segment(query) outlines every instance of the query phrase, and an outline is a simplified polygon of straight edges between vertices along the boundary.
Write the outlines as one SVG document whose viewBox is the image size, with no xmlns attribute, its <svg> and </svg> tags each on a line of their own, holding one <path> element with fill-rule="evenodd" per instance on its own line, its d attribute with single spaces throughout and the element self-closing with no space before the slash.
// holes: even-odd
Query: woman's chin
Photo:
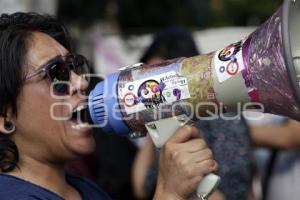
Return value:
<svg viewBox="0 0 300 200">
<path fill-rule="evenodd" d="M 92 137 L 88 138 L 85 138 L 75 142 L 68 145 L 69 146 L 69 150 L 71 151 L 74 158 L 70 158 L 72 159 L 88 155 L 94 152 L 96 147 L 96 143 L 94 138 Z"/>
<path fill-rule="evenodd" d="M 64 140 L 65 140 L 65 145 L 66 143 L 69 148 L 69 149 L 77 155 L 83 156 L 86 155 L 93 153 L 96 147 L 96 143 L 93 134 L 92 128 L 89 127 L 81 124 L 77 124 L 76 122 L 71 121 L 67 121 L 66 126 L 67 124 L 67 127 Z"/>
<path fill-rule="evenodd" d="M 92 137 L 91 136 L 90 141 L 86 141 L 85 143 L 78 145 L 79 147 L 77 149 L 78 153 L 80 153 L 82 155 L 88 155 L 94 152 L 96 147 L 96 143 L 94 138 Z"/>
</svg>

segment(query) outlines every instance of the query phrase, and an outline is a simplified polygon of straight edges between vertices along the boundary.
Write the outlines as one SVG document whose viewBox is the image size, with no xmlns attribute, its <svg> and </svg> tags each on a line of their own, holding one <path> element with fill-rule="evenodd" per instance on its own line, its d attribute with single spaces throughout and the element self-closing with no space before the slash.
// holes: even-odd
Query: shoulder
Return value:
<svg viewBox="0 0 300 200">
<path fill-rule="evenodd" d="M 0 194 L 1 198 L 8 199 L 13 199 L 20 195 L 20 194 L 24 193 L 29 190 L 29 185 L 24 182 L 23 182 L 17 178 L 8 175 L 0 174 L 0 186 L 1 184 L 0 190 Z"/>
<path fill-rule="evenodd" d="M 83 195 L 83 199 L 94 200 L 92 199 L 110 200 L 110 197 L 100 188 L 93 182 L 86 178 L 81 177 L 72 175 L 67 175 L 67 179 L 70 184 L 74 186 L 77 190 L 79 190 L 82 195 Z"/>
<path fill-rule="evenodd" d="M 45 199 L 58 200 L 62 200 L 54 195 L 53 195 L 39 187 L 32 184 L 31 183 L 13 176 L 8 175 L 0 174 L 0 195 L 1 199 L 10 200 L 24 200 L 22 199 L 31 200 L 41 200 Z"/>
</svg>

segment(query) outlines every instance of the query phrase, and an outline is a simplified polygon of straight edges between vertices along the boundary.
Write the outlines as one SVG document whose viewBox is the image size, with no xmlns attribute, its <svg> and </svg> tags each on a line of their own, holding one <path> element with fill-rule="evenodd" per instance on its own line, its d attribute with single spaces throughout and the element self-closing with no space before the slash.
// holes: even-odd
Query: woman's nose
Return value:
<svg viewBox="0 0 300 200">
<path fill-rule="evenodd" d="M 84 75 L 78 75 L 72 71 L 71 72 L 71 89 L 70 94 L 73 94 L 78 91 L 86 91 L 88 87 L 88 82 L 84 77 Z"/>
</svg>

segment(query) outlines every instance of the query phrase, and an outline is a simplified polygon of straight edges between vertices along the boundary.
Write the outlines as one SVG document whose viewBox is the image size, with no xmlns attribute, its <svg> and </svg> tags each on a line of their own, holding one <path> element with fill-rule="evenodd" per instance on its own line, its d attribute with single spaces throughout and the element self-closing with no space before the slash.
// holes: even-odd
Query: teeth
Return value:
<svg viewBox="0 0 300 200">
<path fill-rule="evenodd" d="M 87 122 L 87 111 L 88 105 L 86 104 L 81 104 L 83 105 L 78 105 L 78 107 L 74 108 L 74 109 L 70 115 L 70 120 L 74 121 L 76 120 L 78 124 L 85 124 L 83 123 Z M 80 126 L 79 128 L 81 128 Z"/>
<path fill-rule="evenodd" d="M 81 111 L 82 110 L 88 107 L 86 106 L 88 105 L 81 105 L 77 107 L 73 112 Z"/>
<path fill-rule="evenodd" d="M 89 127 L 89 124 L 88 123 L 85 123 L 81 124 L 73 125 L 72 128 L 77 129 L 79 129 Z"/>
</svg>

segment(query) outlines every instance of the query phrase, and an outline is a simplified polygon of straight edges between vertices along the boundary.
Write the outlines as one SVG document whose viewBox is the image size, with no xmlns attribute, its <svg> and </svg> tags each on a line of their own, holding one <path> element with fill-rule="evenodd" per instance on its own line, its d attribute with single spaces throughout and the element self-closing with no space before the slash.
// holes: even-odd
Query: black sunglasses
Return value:
<svg viewBox="0 0 300 200">
<path fill-rule="evenodd" d="M 53 85 L 53 89 L 56 95 L 62 96 L 63 95 L 68 95 L 69 93 L 69 83 L 71 75 L 71 71 L 72 71 L 78 75 L 84 75 L 88 73 L 89 73 L 89 68 L 87 59 L 83 56 L 79 54 L 71 53 L 64 56 L 58 56 L 54 58 L 41 67 L 36 71 L 32 74 L 26 76 L 25 80 L 28 80 L 35 76 L 40 74 L 41 73 L 45 73 L 45 74 Z M 85 78 L 88 82 L 88 78 L 86 75 Z"/>
</svg>

